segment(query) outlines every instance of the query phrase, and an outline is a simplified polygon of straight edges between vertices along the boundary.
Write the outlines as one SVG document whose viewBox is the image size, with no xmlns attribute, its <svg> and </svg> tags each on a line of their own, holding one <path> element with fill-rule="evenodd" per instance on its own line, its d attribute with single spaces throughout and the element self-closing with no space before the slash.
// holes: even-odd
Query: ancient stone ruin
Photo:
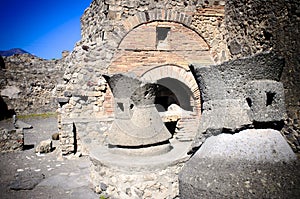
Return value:
<svg viewBox="0 0 300 199">
<path fill-rule="evenodd" d="M 284 99 L 284 87 L 280 81 L 284 70 L 284 60 L 279 52 L 272 52 L 272 45 L 276 48 L 275 42 L 270 40 L 270 34 L 275 36 L 279 32 L 270 33 L 264 26 L 262 38 L 256 37 L 259 32 L 247 33 L 247 39 L 241 40 L 245 34 L 239 31 L 240 21 L 236 18 L 233 5 L 245 6 L 233 1 L 228 2 L 220 1 L 93 1 L 82 17 L 82 38 L 71 55 L 73 59 L 64 75 L 65 84 L 60 86 L 63 91 L 58 99 L 60 105 L 59 123 L 62 151 L 64 155 L 80 153 L 90 155 L 92 163 L 91 174 L 94 189 L 99 193 L 106 194 L 119 198 L 135 197 L 140 198 L 174 198 L 179 195 L 178 173 L 184 164 L 210 137 L 225 134 L 234 134 L 246 129 L 272 129 L 281 130 L 287 117 Z M 198 192 L 188 186 L 193 186 L 186 175 L 182 174 L 180 192 L 183 198 L 197 198 Z M 294 161 L 295 157 L 290 149 L 286 149 L 289 157 L 286 161 Z M 256 24 L 260 19 L 251 17 L 244 22 Z M 198 167 L 191 163 L 186 165 L 183 171 L 189 173 L 189 166 Z M 244 58 L 226 62 L 230 60 L 251 55 L 256 55 L 250 58 Z M 256 7 L 259 3 L 255 1 L 248 4 Z M 272 135 L 262 138 L 268 141 Z M 277 137 L 277 141 L 281 143 L 282 138 Z M 258 154 L 266 152 L 258 150 Z M 189 192 L 195 195 L 185 195 Z M 198 178 L 197 171 L 194 176 Z M 201 191 L 206 189 L 198 187 Z M 274 19 L 274 23 L 280 23 Z M 254 139 L 257 134 L 253 133 Z"/>
<path fill-rule="evenodd" d="M 11 117 L 15 114 L 17 115 L 38 114 L 36 113 L 54 112 L 57 108 L 56 96 L 57 84 L 61 83 L 64 72 L 65 59 L 57 60 L 45 60 L 29 54 L 17 54 L 12 56 L 4 57 L 4 61 L 3 68 L 0 69 L 0 92 L 1 90 L 0 102 L 1 112 L 0 119 Z"/>
<path fill-rule="evenodd" d="M 65 71 L 63 76 L 55 88 L 61 154 L 65 157 L 87 155 L 91 161 L 90 176 L 93 190 L 105 197 L 118 198 L 254 198 L 285 197 L 296 198 L 299 193 L 300 175 L 297 168 L 298 160 L 294 152 L 300 152 L 299 125 L 300 110 L 299 105 L 299 40 L 295 33 L 299 24 L 299 3 L 293 0 L 268 3 L 256 0 L 240 1 L 235 0 L 221 1 L 212 0 L 204 1 L 147 0 L 143 1 L 115 0 L 94 0 L 85 11 L 81 19 L 81 39 L 70 54 L 65 54 L 63 64 Z"/>
</svg>

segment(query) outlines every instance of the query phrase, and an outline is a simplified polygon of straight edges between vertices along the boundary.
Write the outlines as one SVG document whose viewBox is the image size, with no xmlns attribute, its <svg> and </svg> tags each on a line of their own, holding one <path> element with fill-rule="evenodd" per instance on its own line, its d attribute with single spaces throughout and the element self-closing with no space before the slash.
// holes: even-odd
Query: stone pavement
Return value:
<svg viewBox="0 0 300 199">
<path fill-rule="evenodd" d="M 27 150 L 16 152 L 0 153 L 0 182 L 1 198 L 5 199 L 14 198 L 36 198 L 40 199 L 49 198 L 75 198 L 79 199 L 83 198 L 87 199 L 99 198 L 99 195 L 96 194 L 91 190 L 89 182 L 89 174 L 90 162 L 88 157 L 73 158 L 67 159 L 61 157 L 58 146 L 58 141 L 54 141 L 54 146 L 57 147 L 54 151 L 48 154 L 43 154 L 39 155 L 35 153 L 33 145 L 36 146 L 40 141 L 51 138 L 51 135 L 56 132 L 56 120 L 55 116 L 50 118 L 31 118 L 22 120 L 34 126 L 33 128 L 28 130 L 24 130 L 24 139 Z M 4 121 L 0 121 L 0 127 L 7 128 L 11 128 L 11 122 L 9 119 Z"/>
</svg>

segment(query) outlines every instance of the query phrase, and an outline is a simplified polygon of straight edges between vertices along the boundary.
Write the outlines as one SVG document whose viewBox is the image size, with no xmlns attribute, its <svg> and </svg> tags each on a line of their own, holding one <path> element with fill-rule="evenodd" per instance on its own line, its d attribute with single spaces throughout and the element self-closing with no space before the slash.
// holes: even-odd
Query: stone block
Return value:
<svg viewBox="0 0 300 199">
<path fill-rule="evenodd" d="M 203 101 L 218 100 L 225 99 L 225 87 L 226 89 L 225 82 L 221 77 L 221 73 L 216 67 L 212 66 L 198 66 L 192 65 L 191 68 L 198 84 L 201 92 L 201 96 Z"/>
<path fill-rule="evenodd" d="M 21 90 L 18 87 L 14 86 L 8 86 L 2 90 L 1 91 L 1 96 L 8 97 L 10 99 L 15 99 L 20 97 L 19 95 L 21 94 Z"/>
<path fill-rule="evenodd" d="M 223 134 L 208 138 L 205 142 L 192 158 L 188 161 L 179 175 L 179 182 L 180 198 L 184 199 L 209 198 L 297 198 L 300 192 L 300 182 L 299 161 L 279 132 L 271 129 L 252 129 L 243 131 L 233 135 L 229 134 Z"/>
<path fill-rule="evenodd" d="M 60 103 L 64 104 L 69 102 L 70 98 L 68 97 L 58 97 L 57 100 L 58 103 Z"/>
<path fill-rule="evenodd" d="M 203 103 L 203 107 L 202 119 L 200 124 L 199 133 L 204 133 L 208 129 L 221 129 L 219 130 L 225 129 L 232 132 L 236 131 L 236 130 L 252 124 L 252 122 L 249 116 L 250 108 L 247 106 L 246 101 L 243 101 L 235 99 L 227 99 L 225 100 L 213 100 Z"/>
<path fill-rule="evenodd" d="M 246 94 L 246 89 L 245 85 L 250 81 L 259 80 L 269 79 L 270 80 L 279 81 L 284 64 L 284 60 L 275 53 L 271 52 L 266 52 L 250 57 L 225 62 L 219 65 L 210 66 L 192 65 L 191 64 L 190 68 L 193 73 L 198 84 L 201 92 L 202 100 L 205 101 L 211 100 L 222 99 L 243 98 Z"/>
<path fill-rule="evenodd" d="M 52 140 L 48 139 L 48 140 L 41 141 L 37 146 L 35 149 L 35 152 L 38 153 L 48 153 L 52 151 L 53 149 L 52 144 Z"/>
<path fill-rule="evenodd" d="M 139 18 L 139 23 L 141 24 L 147 22 L 146 17 L 144 12 L 140 12 L 137 14 L 138 20 Z"/>
<path fill-rule="evenodd" d="M 273 163 L 278 162 L 286 162 L 293 161 L 297 159 L 296 155 L 293 152 L 290 147 L 282 136 L 279 131 L 271 129 L 247 129 L 234 134 L 221 134 L 217 136 L 213 136 L 207 139 L 195 155 L 202 158 L 208 158 L 221 159 L 225 158 L 230 161 L 243 160 L 254 162 L 269 162 Z"/>
<path fill-rule="evenodd" d="M 258 122 L 274 122 L 284 120 L 286 117 L 286 112 L 284 98 L 284 90 L 283 83 L 270 80 L 257 80 L 255 81 L 249 82 L 247 93 L 248 93 L 247 98 L 246 98 L 249 106 L 251 110 L 251 117 L 253 121 Z"/>
<path fill-rule="evenodd" d="M 53 134 L 52 135 L 52 140 L 59 140 L 59 133 L 55 133 Z"/>
<path fill-rule="evenodd" d="M 242 49 L 241 50 L 241 46 L 234 38 L 234 40 L 230 42 L 228 46 L 231 53 L 231 54 L 235 55 L 240 53 Z"/>
</svg>

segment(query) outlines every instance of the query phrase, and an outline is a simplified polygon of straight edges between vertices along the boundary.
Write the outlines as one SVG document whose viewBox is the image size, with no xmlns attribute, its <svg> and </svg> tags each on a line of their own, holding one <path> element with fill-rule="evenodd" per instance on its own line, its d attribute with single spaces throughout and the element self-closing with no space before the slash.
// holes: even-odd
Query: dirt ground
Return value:
<svg viewBox="0 0 300 199">
<path fill-rule="evenodd" d="M 53 141 L 53 145 L 57 148 L 51 153 L 39 155 L 35 153 L 35 147 L 41 140 L 51 139 L 52 134 L 57 132 L 56 117 L 42 118 L 35 117 L 35 118 L 22 119 L 22 121 L 32 125 L 34 128 L 24 130 L 24 135 L 25 151 L 0 153 L 0 199 L 9 199 L 13 198 L 24 199 L 34 198 L 35 199 L 55 199 L 65 199 L 69 198 L 80 199 L 90 199 L 99 198 L 99 196 L 92 191 L 89 181 L 89 172 L 90 162 L 88 157 L 73 158 L 67 159 L 61 157 L 59 150 L 59 145 L 58 141 Z M 13 128 L 12 119 L 0 121 L 0 127 L 5 128 Z"/>
</svg>

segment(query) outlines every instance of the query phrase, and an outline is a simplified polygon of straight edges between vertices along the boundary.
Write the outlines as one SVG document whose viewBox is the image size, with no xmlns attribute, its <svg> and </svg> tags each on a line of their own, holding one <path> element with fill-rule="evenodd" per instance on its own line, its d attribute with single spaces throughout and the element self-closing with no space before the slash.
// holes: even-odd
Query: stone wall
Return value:
<svg viewBox="0 0 300 199">
<path fill-rule="evenodd" d="M 285 59 L 285 66 L 281 77 L 281 81 L 284 85 L 285 91 L 285 99 L 288 116 L 287 124 L 283 130 L 283 133 L 290 143 L 294 151 L 300 151 L 299 141 L 300 141 L 299 133 L 300 105 L 300 62 L 299 58 L 300 50 L 299 29 L 300 25 L 300 3 L 296 0 L 290 0 L 286 1 L 282 0 L 277 1 L 273 0 L 271 1 L 249 0 L 242 1 L 234 0 L 228 0 L 225 6 L 225 25 L 226 32 L 225 37 L 231 55 L 231 59 L 247 56 L 272 49 Z"/>
<path fill-rule="evenodd" d="M 0 128 L 0 152 L 14 151 L 18 151 L 23 150 L 24 142 L 24 134 L 23 129 L 15 129 L 11 130 L 5 129 Z"/>
<path fill-rule="evenodd" d="M 179 190 L 178 173 L 182 169 L 183 165 L 182 163 L 178 163 L 174 165 L 168 167 L 162 168 L 143 169 L 137 168 L 131 168 L 131 170 L 126 170 L 127 168 L 122 167 L 118 167 L 110 165 L 104 165 L 98 162 L 94 159 L 92 159 L 91 174 L 91 181 L 93 185 L 93 189 L 102 196 L 106 196 L 110 198 L 122 198 L 126 199 L 133 198 L 143 198 L 147 199 L 154 198 L 178 198 L 179 194 Z"/>
<path fill-rule="evenodd" d="M 0 86 L 1 94 L 1 99 L 2 103 L 1 108 L 2 117 L 6 115 L 7 116 L 15 112 L 18 115 L 49 112 L 55 112 L 57 108 L 57 104 L 55 96 L 55 90 L 56 86 L 62 79 L 64 71 L 64 60 L 46 60 L 27 54 L 15 55 L 7 57 L 4 57 L 5 68 L 1 69 L 0 68 L 2 77 Z"/>
</svg>

